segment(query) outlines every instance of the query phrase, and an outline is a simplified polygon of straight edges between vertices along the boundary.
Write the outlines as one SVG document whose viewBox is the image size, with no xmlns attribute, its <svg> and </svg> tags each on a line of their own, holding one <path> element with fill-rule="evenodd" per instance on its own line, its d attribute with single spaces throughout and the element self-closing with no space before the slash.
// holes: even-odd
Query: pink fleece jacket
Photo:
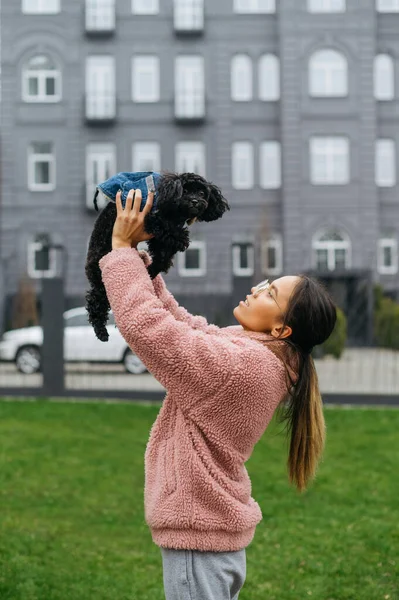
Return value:
<svg viewBox="0 0 399 600">
<path fill-rule="evenodd" d="M 282 363 L 264 343 L 270 335 L 244 330 L 240 325 L 222 328 L 208 323 L 204 317 L 192 315 L 177 303 L 160 274 L 152 281 L 145 266 L 152 262 L 147 252 L 129 248 L 112 250 L 100 260 L 102 277 L 118 329 L 130 347 L 167 391 L 163 404 L 151 430 L 145 454 L 145 481 L 144 498 L 145 518 L 155 544 L 167 548 L 220 552 L 240 550 L 250 544 L 262 515 L 259 505 L 251 496 L 251 483 L 245 464 L 270 421 L 277 406 L 287 393 L 285 371 Z"/>
</svg>

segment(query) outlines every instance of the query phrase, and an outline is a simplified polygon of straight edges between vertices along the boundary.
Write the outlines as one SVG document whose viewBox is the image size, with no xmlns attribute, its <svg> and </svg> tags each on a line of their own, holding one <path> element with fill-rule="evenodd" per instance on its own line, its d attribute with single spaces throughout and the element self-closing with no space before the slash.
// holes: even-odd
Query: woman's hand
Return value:
<svg viewBox="0 0 399 600">
<path fill-rule="evenodd" d="M 148 234 L 144 228 L 144 217 L 151 211 L 154 195 L 151 191 L 148 195 L 147 201 L 143 209 L 140 213 L 140 208 L 142 200 L 142 194 L 140 189 L 135 190 L 131 189 L 128 194 L 124 210 L 121 201 L 121 191 L 116 194 L 116 202 L 117 214 L 113 229 L 112 240 L 112 249 L 127 247 L 132 247 L 136 248 L 139 242 L 149 240 L 155 236 L 152 234 Z"/>
</svg>

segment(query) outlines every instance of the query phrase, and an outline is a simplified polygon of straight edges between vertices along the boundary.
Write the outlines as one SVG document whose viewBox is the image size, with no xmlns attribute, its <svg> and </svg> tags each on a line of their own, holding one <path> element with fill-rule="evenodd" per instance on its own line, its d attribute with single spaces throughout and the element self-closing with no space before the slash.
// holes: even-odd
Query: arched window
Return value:
<svg viewBox="0 0 399 600">
<path fill-rule="evenodd" d="M 316 52 L 310 57 L 309 64 L 309 94 L 314 97 L 341 97 L 348 95 L 348 66 L 346 58 L 342 53 L 331 49 L 324 49 Z"/>
<path fill-rule="evenodd" d="M 346 0 L 308 0 L 308 11 L 312 13 L 330 13 L 345 12 L 346 8 Z"/>
<path fill-rule="evenodd" d="M 232 268 L 234 276 L 252 276 L 254 273 L 254 246 L 252 240 L 245 241 L 233 240 L 232 247 Z"/>
<path fill-rule="evenodd" d="M 351 243 L 349 237 L 344 233 L 333 230 L 327 230 L 317 234 L 313 239 L 312 243 L 314 267 L 320 271 L 330 271 L 346 269 L 350 268 L 351 256 Z"/>
<path fill-rule="evenodd" d="M 56 250 L 53 246 L 53 241 L 51 237 L 48 233 L 39 233 L 28 243 L 27 270 L 30 277 L 33 278 L 54 277 L 56 273 Z"/>
<path fill-rule="evenodd" d="M 394 62 L 392 57 L 387 54 L 378 54 L 374 60 L 374 95 L 377 100 L 383 100 L 381 101 L 392 100 L 394 97 Z"/>
<path fill-rule="evenodd" d="M 61 100 L 61 72 L 51 58 L 46 55 L 36 55 L 30 59 L 28 63 L 24 66 L 22 74 L 22 97 L 25 102 L 57 102 Z"/>
<path fill-rule="evenodd" d="M 377 10 L 378 12 L 387 13 L 392 13 L 399 12 L 399 0 L 377 0 Z"/>
<path fill-rule="evenodd" d="M 267 275 L 277 275 L 281 273 L 283 268 L 283 247 L 281 234 L 272 234 L 269 239 L 262 242 L 261 247 L 261 266 L 262 274 Z"/>
<path fill-rule="evenodd" d="M 240 54 L 233 57 L 231 63 L 231 97 L 233 101 L 250 101 L 253 97 L 253 68 L 251 59 L 248 55 Z"/>
<path fill-rule="evenodd" d="M 270 54 L 265 54 L 259 59 L 258 68 L 258 79 L 259 99 L 263 101 L 277 101 L 280 97 L 280 64 L 277 56 Z"/>
<path fill-rule="evenodd" d="M 396 232 L 385 232 L 380 238 L 378 242 L 378 272 L 382 274 L 396 274 L 398 271 L 398 240 Z"/>
</svg>

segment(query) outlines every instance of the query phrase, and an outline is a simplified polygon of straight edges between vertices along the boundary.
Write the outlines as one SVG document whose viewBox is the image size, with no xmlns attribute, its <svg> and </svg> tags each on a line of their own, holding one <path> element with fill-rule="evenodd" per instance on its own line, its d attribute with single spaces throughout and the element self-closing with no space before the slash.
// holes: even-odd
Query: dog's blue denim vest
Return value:
<svg viewBox="0 0 399 600">
<path fill-rule="evenodd" d="M 122 206 L 125 207 L 126 201 L 128 194 L 131 189 L 140 189 L 142 194 L 142 200 L 140 210 L 144 208 L 149 192 L 154 192 L 154 197 L 152 211 L 156 206 L 156 191 L 157 185 L 162 175 L 157 172 L 120 172 L 110 178 L 97 186 L 94 198 L 94 203 L 97 208 L 97 194 L 102 193 L 110 202 L 116 202 L 117 191 L 121 190 L 121 194 Z"/>
</svg>

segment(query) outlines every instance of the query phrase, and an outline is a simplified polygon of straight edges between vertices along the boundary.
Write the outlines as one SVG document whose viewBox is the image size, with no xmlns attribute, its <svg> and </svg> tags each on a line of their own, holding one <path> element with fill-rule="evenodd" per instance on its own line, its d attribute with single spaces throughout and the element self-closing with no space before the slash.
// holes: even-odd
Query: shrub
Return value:
<svg viewBox="0 0 399 600">
<path fill-rule="evenodd" d="M 335 327 L 332 333 L 328 339 L 321 346 L 323 354 L 328 354 L 334 356 L 337 360 L 341 357 L 345 348 L 347 336 L 347 321 L 346 317 L 344 313 L 341 309 L 337 307 L 337 319 Z"/>
<path fill-rule="evenodd" d="M 399 304 L 387 297 L 379 298 L 374 315 L 374 326 L 375 340 L 378 346 L 388 348 L 399 350 Z"/>
</svg>

